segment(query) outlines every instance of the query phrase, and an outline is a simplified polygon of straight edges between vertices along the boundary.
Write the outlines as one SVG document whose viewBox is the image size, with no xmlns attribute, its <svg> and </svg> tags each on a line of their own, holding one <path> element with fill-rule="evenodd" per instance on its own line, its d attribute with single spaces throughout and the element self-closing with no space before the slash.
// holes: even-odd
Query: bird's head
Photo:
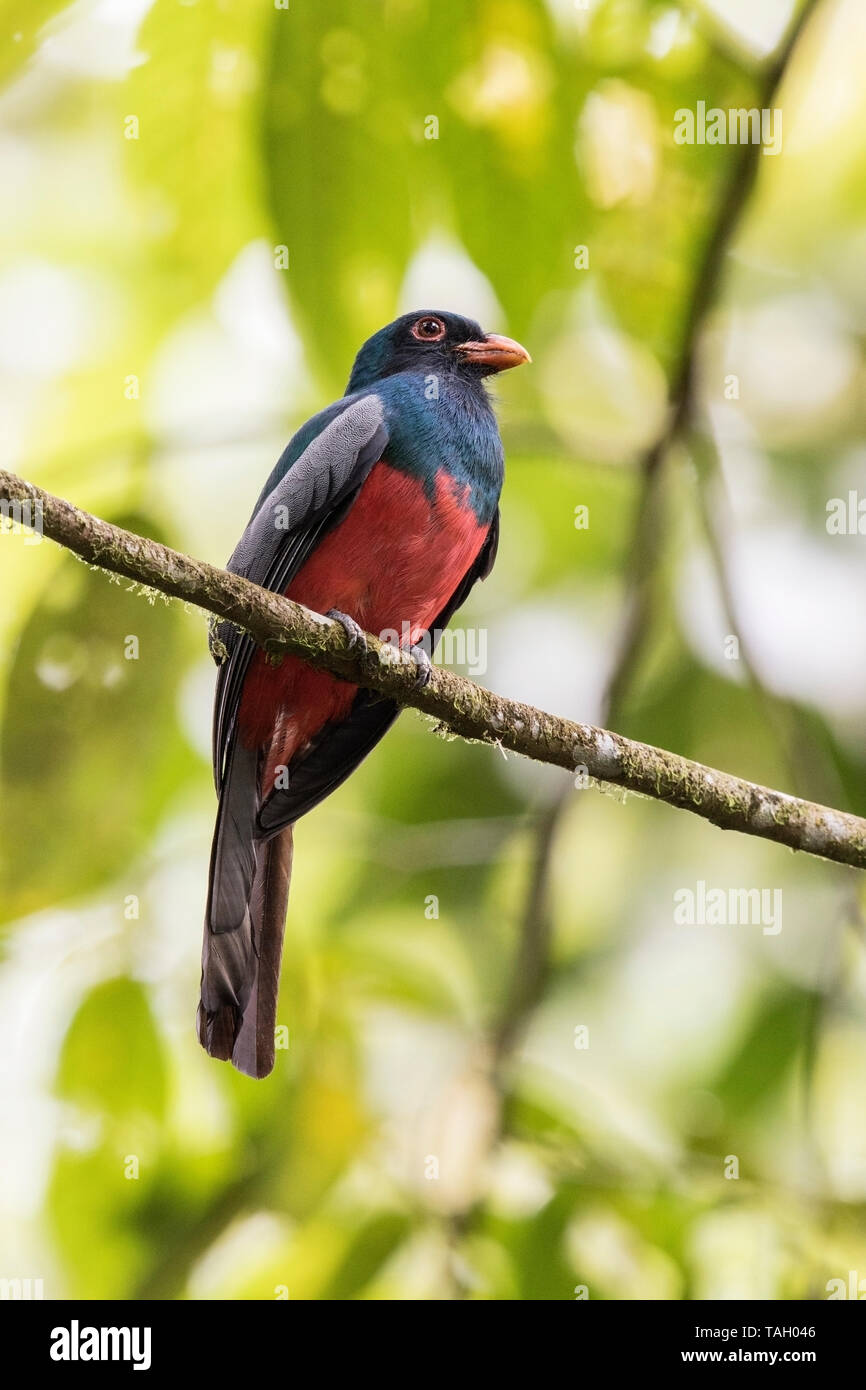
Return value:
<svg viewBox="0 0 866 1390">
<path fill-rule="evenodd" d="M 420 310 L 402 316 L 368 339 L 357 354 L 348 387 L 349 393 L 368 387 L 384 377 L 411 370 L 440 375 L 457 375 L 476 380 L 530 361 L 530 355 L 520 344 L 509 338 L 494 334 L 485 334 L 477 322 L 454 313 L 438 310 Z"/>
</svg>

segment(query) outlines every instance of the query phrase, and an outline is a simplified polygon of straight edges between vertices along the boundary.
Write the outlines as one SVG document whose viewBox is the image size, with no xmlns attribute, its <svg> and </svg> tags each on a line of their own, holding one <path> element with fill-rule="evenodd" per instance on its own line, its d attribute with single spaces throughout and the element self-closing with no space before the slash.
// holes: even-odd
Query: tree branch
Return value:
<svg viewBox="0 0 866 1390">
<path fill-rule="evenodd" d="M 641 482 L 629 548 L 622 622 L 600 715 L 605 724 L 618 724 L 643 656 L 652 623 L 657 571 L 667 528 L 666 461 L 675 443 L 689 433 L 695 412 L 696 347 L 706 314 L 718 295 L 727 254 L 754 185 L 760 161 L 760 146 L 747 144 L 733 151 L 731 172 L 722 189 L 715 216 L 710 225 L 685 307 L 679 345 L 670 380 L 667 418 L 659 436 L 644 453 L 640 465 Z M 508 1055 L 542 992 L 547 971 L 550 932 L 548 880 L 554 843 L 569 796 L 567 785 L 555 795 L 539 820 L 536 846 L 517 954 L 504 1009 L 495 1033 L 497 1041 L 496 1065 Z M 806 0 L 775 55 L 765 70 L 756 103 L 760 109 L 772 107 L 798 40 L 819 0 Z M 746 665 L 755 686 L 770 710 L 775 706 L 758 682 L 746 655 Z"/>
<path fill-rule="evenodd" d="M 688 810 L 723 829 L 733 829 L 858 868 L 866 868 L 866 820 L 769 789 L 606 730 L 565 719 L 497 695 L 443 668 L 434 668 L 428 685 L 418 689 L 416 665 L 408 655 L 368 634 L 368 651 L 353 650 L 341 625 L 248 581 L 95 517 L 9 473 L 0 470 L 0 501 L 22 505 L 22 512 L 35 518 L 42 533 L 93 565 L 192 604 L 247 631 L 275 660 L 290 652 L 323 670 L 434 717 L 444 729 L 464 738 L 489 743 L 539 761 Z"/>
</svg>

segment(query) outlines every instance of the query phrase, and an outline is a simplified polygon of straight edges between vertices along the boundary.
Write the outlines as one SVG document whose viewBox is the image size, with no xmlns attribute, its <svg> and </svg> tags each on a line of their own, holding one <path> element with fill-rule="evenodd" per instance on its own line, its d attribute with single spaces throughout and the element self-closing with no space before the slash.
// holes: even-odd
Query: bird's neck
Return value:
<svg viewBox="0 0 866 1390">
<path fill-rule="evenodd" d="M 386 408 L 390 439 L 386 453 L 389 462 L 423 480 L 428 487 L 443 470 L 468 485 L 471 504 L 481 522 L 490 523 L 497 507 L 503 481 L 503 455 L 496 420 L 482 381 L 467 380 L 455 374 L 439 376 L 413 372 L 388 378 L 378 389 Z"/>
</svg>

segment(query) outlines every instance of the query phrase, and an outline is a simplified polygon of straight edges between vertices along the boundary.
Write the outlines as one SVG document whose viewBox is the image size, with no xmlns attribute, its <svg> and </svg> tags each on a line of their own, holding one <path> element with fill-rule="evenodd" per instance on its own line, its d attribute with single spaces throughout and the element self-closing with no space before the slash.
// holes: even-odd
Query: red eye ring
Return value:
<svg viewBox="0 0 866 1390">
<path fill-rule="evenodd" d="M 427 315 L 421 318 L 412 327 L 411 332 L 416 339 L 423 342 L 434 342 L 441 341 L 446 335 L 446 326 L 442 320 L 434 316 Z"/>
</svg>

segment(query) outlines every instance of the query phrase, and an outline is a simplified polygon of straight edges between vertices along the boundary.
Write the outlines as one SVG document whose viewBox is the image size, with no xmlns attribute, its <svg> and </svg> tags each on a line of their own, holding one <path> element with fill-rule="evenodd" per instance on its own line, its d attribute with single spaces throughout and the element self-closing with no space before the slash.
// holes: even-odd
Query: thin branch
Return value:
<svg viewBox="0 0 866 1390">
<path fill-rule="evenodd" d="M 492 1073 L 497 1077 L 521 1033 L 524 1024 L 542 998 L 548 969 L 552 926 L 549 898 L 550 894 L 549 879 L 550 863 L 562 805 L 568 790 L 567 785 L 562 794 L 546 807 L 539 821 L 519 942 L 504 1006 L 494 1031 Z"/>
<path fill-rule="evenodd" d="M 555 716 L 520 702 L 503 698 L 439 666 L 433 669 L 428 684 L 419 689 L 417 666 L 408 654 L 368 634 L 366 651 L 352 647 L 341 625 L 242 578 L 95 517 L 9 473 L 0 471 L 0 498 L 36 518 L 40 531 L 93 565 L 203 609 L 249 633 L 276 661 L 289 652 L 336 676 L 435 718 L 442 729 L 468 740 L 484 742 L 689 811 L 724 829 L 736 830 L 858 868 L 866 868 L 866 820 L 769 789 L 615 733 Z"/>
<path fill-rule="evenodd" d="M 652 627 L 652 608 L 658 563 L 664 547 L 666 525 L 665 462 L 675 442 L 689 431 L 694 411 L 696 350 L 704 318 L 717 297 L 726 256 L 753 187 L 759 165 L 760 145 L 739 146 L 732 156 L 733 167 L 726 182 L 695 273 L 685 310 L 679 344 L 671 377 L 667 417 L 661 433 L 643 455 L 640 465 L 641 481 L 629 547 L 623 612 L 614 660 L 606 686 L 601 716 L 605 724 L 618 724 Z M 552 799 L 539 820 L 538 839 L 522 921 L 520 941 L 505 1005 L 495 1032 L 498 1064 L 513 1046 L 542 991 L 548 968 L 547 949 L 550 934 L 547 883 L 554 841 L 570 794 L 566 785 Z M 759 89 L 759 107 L 771 107 L 798 39 L 818 0 L 807 0 L 773 59 L 767 66 Z"/>
<path fill-rule="evenodd" d="M 756 180 L 762 146 L 750 143 L 735 147 L 733 169 L 726 184 L 698 264 L 687 305 L 670 390 L 668 417 L 660 436 L 643 456 L 641 468 L 643 481 L 629 553 L 630 559 L 626 612 L 617 655 L 607 687 L 604 718 L 617 722 L 626 691 L 639 664 L 650 628 L 652 580 L 664 535 L 661 493 L 664 462 L 675 441 L 689 430 L 694 412 L 694 393 L 698 338 L 706 315 L 717 296 L 724 272 L 725 259 Z M 773 60 L 767 65 L 757 98 L 759 109 L 773 107 L 794 49 L 819 0 L 806 0 Z"/>
</svg>

